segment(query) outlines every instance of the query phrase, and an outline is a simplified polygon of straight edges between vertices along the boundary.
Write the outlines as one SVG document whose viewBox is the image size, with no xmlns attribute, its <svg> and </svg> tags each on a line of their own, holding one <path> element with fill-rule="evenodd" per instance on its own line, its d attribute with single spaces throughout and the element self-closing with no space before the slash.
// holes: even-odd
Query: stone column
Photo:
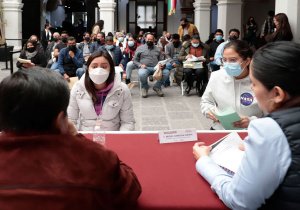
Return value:
<svg viewBox="0 0 300 210">
<path fill-rule="evenodd" d="M 195 7 L 194 18 L 194 22 L 196 27 L 197 27 L 200 34 L 201 41 L 204 42 L 208 39 L 210 32 L 210 25 L 211 19 L 210 21 L 211 13 L 210 15 L 211 5 L 211 0 L 195 0 L 194 4 L 193 2 L 194 9 Z"/>
<path fill-rule="evenodd" d="M 22 41 L 21 42 L 22 36 L 22 9 L 23 5 L 22 0 L 2 0 L 4 1 L 0 2 L 0 7 L 2 11 L 2 15 L 4 24 L 5 38 L 8 39 L 21 39 L 19 40 L 8 40 L 7 43 L 9 45 L 14 46 L 14 50 L 16 50 L 21 49 Z"/>
<path fill-rule="evenodd" d="M 104 21 L 104 27 L 103 31 L 107 34 L 109 32 L 114 32 L 114 24 L 115 26 L 114 19 L 114 15 L 116 4 L 114 0 L 100 0 L 100 2 L 98 4 L 100 12 L 100 19 Z"/>
<path fill-rule="evenodd" d="M 275 14 L 280 13 L 285 13 L 288 17 L 292 32 L 294 37 L 293 41 L 300 43 L 300 1 L 298 0 L 286 0 L 284 1 L 280 0 L 276 0 L 275 3 Z"/>
<path fill-rule="evenodd" d="M 241 22 L 242 20 L 241 14 L 242 10 L 242 1 L 240 0 L 218 0 L 218 24 L 218 28 L 223 30 L 226 39 L 228 37 L 228 33 L 230 29 L 235 28 L 239 29 L 241 32 L 242 24 Z"/>
</svg>

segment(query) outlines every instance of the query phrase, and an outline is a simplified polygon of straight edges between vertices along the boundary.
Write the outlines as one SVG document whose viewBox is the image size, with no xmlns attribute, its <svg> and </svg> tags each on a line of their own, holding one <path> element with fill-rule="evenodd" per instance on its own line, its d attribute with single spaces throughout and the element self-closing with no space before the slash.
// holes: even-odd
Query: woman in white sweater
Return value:
<svg viewBox="0 0 300 210">
<path fill-rule="evenodd" d="M 220 70 L 212 73 L 208 84 L 201 101 L 201 110 L 203 114 L 214 122 L 211 129 L 217 130 L 224 129 L 213 113 L 216 109 L 219 110 L 233 109 L 241 117 L 240 121 L 235 122 L 233 126 L 237 128 L 247 128 L 250 120 L 263 116 L 263 112 L 259 108 L 255 97 L 251 88 L 251 83 L 249 77 L 249 66 L 253 53 L 247 43 L 239 40 L 229 42 L 225 47 L 223 54 L 223 65 Z"/>
<path fill-rule="evenodd" d="M 119 73 L 115 73 L 113 60 L 109 54 L 103 51 L 94 53 L 90 56 L 87 62 L 87 68 L 86 72 L 77 83 L 76 82 L 71 91 L 70 103 L 67 110 L 69 119 L 73 121 L 77 126 L 78 130 L 93 131 L 96 123 L 101 123 L 101 130 L 109 131 L 130 130 L 134 130 L 135 122 L 133 112 L 133 108 L 130 91 L 126 84 L 122 83 Z"/>
</svg>

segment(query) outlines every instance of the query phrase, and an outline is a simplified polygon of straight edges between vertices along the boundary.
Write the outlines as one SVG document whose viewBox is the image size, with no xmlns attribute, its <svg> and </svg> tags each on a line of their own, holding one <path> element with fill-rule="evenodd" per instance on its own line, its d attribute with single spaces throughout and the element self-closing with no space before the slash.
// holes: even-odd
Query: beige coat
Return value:
<svg viewBox="0 0 300 210">
<path fill-rule="evenodd" d="M 104 102 L 102 109 L 102 113 L 99 117 L 102 121 L 101 130 L 110 131 L 127 131 L 134 130 L 135 126 L 135 122 L 133 112 L 133 108 L 130 91 L 126 85 L 120 81 L 120 76 L 116 74 L 114 84 L 112 88 L 109 92 Z M 71 95 L 69 105 L 67 110 L 69 119 L 76 125 L 78 130 L 83 131 L 93 131 L 97 117 L 97 116 L 91 96 L 88 93 L 85 87 L 84 83 L 85 73 L 81 78 L 73 87 L 71 91 Z"/>
</svg>

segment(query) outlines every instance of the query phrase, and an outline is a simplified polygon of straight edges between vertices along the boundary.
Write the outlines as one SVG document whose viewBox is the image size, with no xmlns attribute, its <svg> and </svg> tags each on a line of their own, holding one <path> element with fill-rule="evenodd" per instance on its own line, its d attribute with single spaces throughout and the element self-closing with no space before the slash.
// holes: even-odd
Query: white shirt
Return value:
<svg viewBox="0 0 300 210">
<path fill-rule="evenodd" d="M 224 48 L 227 43 L 229 43 L 229 40 L 228 40 L 224 42 L 219 45 L 216 50 L 214 57 L 214 63 L 220 66 L 222 64 L 222 60 L 221 59 L 223 58 L 223 54 Z"/>
<path fill-rule="evenodd" d="M 217 165 L 207 156 L 201 157 L 196 163 L 196 169 L 211 185 L 212 190 L 216 192 L 225 205 L 232 209 L 257 209 L 270 197 L 282 182 L 291 163 L 291 151 L 285 135 L 278 124 L 271 118 L 267 117 L 252 121 L 249 126 L 248 131 L 249 136 L 245 138 L 244 144 L 245 148 L 245 155 L 237 172 L 233 177 L 229 175 L 221 168 Z"/>
<path fill-rule="evenodd" d="M 237 80 L 233 77 L 228 75 L 225 70 L 221 66 L 221 69 L 217 71 L 212 72 L 210 79 L 201 100 L 200 107 L 201 105 L 201 112 L 206 116 L 209 111 L 216 109 L 221 110 L 225 110 L 231 108 L 236 111 L 239 116 L 249 117 L 250 120 L 256 119 L 258 117 L 262 117 L 263 113 L 258 106 L 256 98 L 251 88 L 251 84 L 250 80 L 248 76 L 242 79 Z M 215 123 L 211 126 L 216 130 L 221 130 L 225 128 L 219 123 Z"/>
</svg>

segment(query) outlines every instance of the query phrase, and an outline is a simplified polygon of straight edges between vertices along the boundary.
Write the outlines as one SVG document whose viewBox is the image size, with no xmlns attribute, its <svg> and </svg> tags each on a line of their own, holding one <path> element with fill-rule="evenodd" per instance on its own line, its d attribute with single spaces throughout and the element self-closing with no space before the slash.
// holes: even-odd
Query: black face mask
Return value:
<svg viewBox="0 0 300 210">
<path fill-rule="evenodd" d="M 174 47 L 177 48 L 178 48 L 180 44 L 177 40 L 176 42 L 173 42 Z"/>
<path fill-rule="evenodd" d="M 35 48 L 33 47 L 29 47 L 31 48 L 27 48 L 27 50 L 30 54 L 31 53 L 35 51 Z"/>
<path fill-rule="evenodd" d="M 67 43 L 67 39 L 68 38 L 64 37 L 60 40 L 64 43 Z"/>
<path fill-rule="evenodd" d="M 69 47 L 68 45 L 69 51 L 71 51 L 76 52 L 76 46 L 74 45 L 70 45 Z"/>
<path fill-rule="evenodd" d="M 148 41 L 146 42 L 148 47 L 151 47 L 155 44 L 151 41 Z"/>
<path fill-rule="evenodd" d="M 90 41 L 90 37 L 85 37 L 85 41 L 89 42 Z"/>
<path fill-rule="evenodd" d="M 187 24 L 181 24 L 182 27 L 185 28 Z"/>
<path fill-rule="evenodd" d="M 60 39 L 57 38 L 53 38 L 53 41 L 56 42 Z"/>
<path fill-rule="evenodd" d="M 229 36 L 229 40 L 234 41 L 232 40 L 237 40 L 239 38 L 237 36 L 233 35 L 234 36 Z"/>
<path fill-rule="evenodd" d="M 97 43 L 100 44 L 101 44 L 101 40 L 99 39 L 97 39 Z"/>
</svg>

